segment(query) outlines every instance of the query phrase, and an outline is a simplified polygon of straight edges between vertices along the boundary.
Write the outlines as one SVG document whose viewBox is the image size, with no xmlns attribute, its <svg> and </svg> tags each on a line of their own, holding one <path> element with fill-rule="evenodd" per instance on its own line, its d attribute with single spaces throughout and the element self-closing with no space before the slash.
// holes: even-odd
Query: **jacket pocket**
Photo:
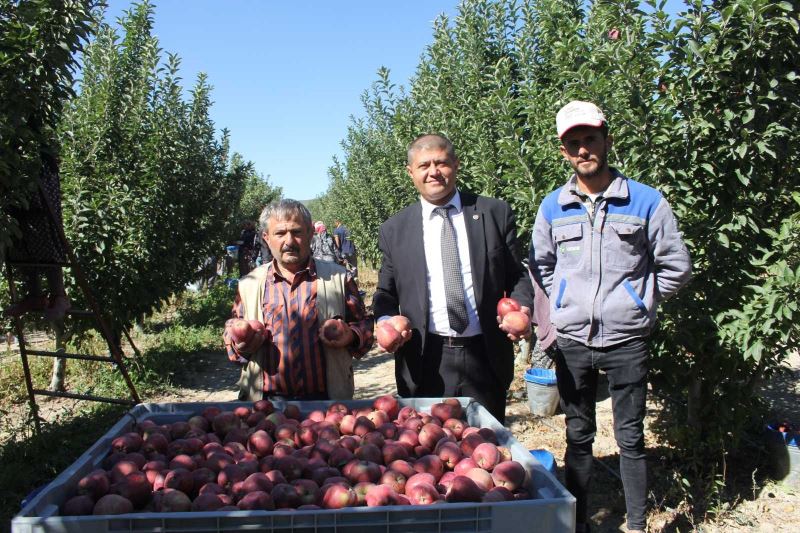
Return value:
<svg viewBox="0 0 800 533">
<path fill-rule="evenodd" d="M 613 222 L 608 224 L 604 237 L 604 244 L 603 248 L 605 264 L 624 269 L 634 269 L 646 254 L 646 238 L 643 226 L 635 224 L 617 222 Z"/>
<path fill-rule="evenodd" d="M 560 282 L 557 296 L 555 300 L 555 308 L 560 310 L 562 306 L 562 302 L 567 283 L 566 279 L 562 278 Z"/>
<path fill-rule="evenodd" d="M 580 265 L 583 254 L 584 245 L 583 238 L 583 225 L 579 223 L 555 227 L 552 230 L 553 239 L 556 244 L 557 263 L 559 268 L 572 269 L 576 268 Z"/>
<path fill-rule="evenodd" d="M 648 310 L 645 304 L 641 298 L 636 292 L 632 286 L 629 280 L 623 280 L 623 286 L 633 301 L 637 308 L 647 315 Z"/>
</svg>

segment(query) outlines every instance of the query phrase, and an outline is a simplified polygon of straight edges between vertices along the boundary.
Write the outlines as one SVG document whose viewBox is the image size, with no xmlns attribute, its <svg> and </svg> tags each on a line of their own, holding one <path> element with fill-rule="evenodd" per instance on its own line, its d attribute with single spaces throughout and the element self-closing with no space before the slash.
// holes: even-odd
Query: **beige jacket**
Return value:
<svg viewBox="0 0 800 533">
<path fill-rule="evenodd" d="M 320 324 L 329 318 L 336 316 L 345 316 L 345 291 L 346 269 L 334 263 L 323 261 L 315 261 L 317 277 L 317 296 L 318 318 Z M 352 357 L 346 348 L 336 349 L 322 345 L 326 364 L 326 388 L 330 399 L 344 400 L 353 398 L 354 388 Z M 238 290 L 243 306 L 245 319 L 264 322 L 263 309 L 263 299 L 267 277 L 272 267 L 271 262 L 255 269 L 239 280 Z M 243 401 L 255 401 L 263 398 L 263 366 L 266 355 L 266 347 L 261 347 L 250 359 L 247 365 L 243 367 L 239 382 L 239 399 Z"/>
</svg>

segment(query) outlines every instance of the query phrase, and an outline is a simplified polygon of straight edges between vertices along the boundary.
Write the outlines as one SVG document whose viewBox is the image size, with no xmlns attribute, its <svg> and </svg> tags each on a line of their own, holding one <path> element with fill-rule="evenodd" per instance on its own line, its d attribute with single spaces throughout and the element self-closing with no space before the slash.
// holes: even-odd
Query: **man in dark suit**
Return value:
<svg viewBox="0 0 800 533">
<path fill-rule="evenodd" d="M 407 170 L 420 194 L 420 200 L 396 214 L 381 225 L 379 244 L 383 257 L 372 308 L 379 320 L 399 314 L 409 318 L 412 333 L 404 335 L 387 350 L 395 353 L 395 371 L 398 393 L 405 397 L 471 396 L 487 408 L 500 422 L 504 422 L 506 392 L 513 378 L 513 350 L 511 342 L 518 339 L 498 324 L 496 308 L 498 301 L 506 295 L 517 299 L 529 315 L 533 302 L 533 291 L 529 277 L 521 263 L 517 242 L 514 216 L 507 202 L 456 190 L 459 160 L 449 139 L 439 135 L 423 135 L 409 145 Z"/>
</svg>

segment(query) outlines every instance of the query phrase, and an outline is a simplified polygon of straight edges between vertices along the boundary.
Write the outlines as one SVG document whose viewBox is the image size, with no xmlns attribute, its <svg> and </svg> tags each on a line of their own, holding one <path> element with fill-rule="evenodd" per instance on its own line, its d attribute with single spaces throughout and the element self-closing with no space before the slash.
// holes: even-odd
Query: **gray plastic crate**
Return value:
<svg viewBox="0 0 800 533">
<path fill-rule="evenodd" d="M 252 406 L 252 402 L 151 404 L 140 404 L 133 408 L 87 451 L 30 501 L 12 521 L 12 533 L 38 533 L 45 532 L 90 533 L 156 531 L 168 533 L 250 531 L 282 533 L 371 533 L 378 531 L 389 533 L 422 532 L 494 532 L 535 531 L 561 533 L 572 533 L 575 527 L 575 499 L 484 407 L 469 398 L 460 398 L 469 425 L 495 429 L 499 443 L 511 450 L 513 459 L 519 462 L 529 471 L 531 480 L 528 489 L 534 499 L 522 501 L 483 503 L 452 503 L 422 506 L 353 507 L 336 510 L 290 511 L 249 511 L 170 513 L 145 512 L 114 516 L 58 516 L 60 505 L 73 495 L 78 479 L 100 466 L 110 449 L 113 438 L 132 430 L 136 423 L 150 418 L 158 424 L 185 420 L 212 405 L 229 411 L 240 405 Z M 441 399 L 399 399 L 400 406 L 409 405 L 425 413 Z M 310 401 L 306 402 L 288 402 L 299 406 L 304 414 L 316 409 L 325 409 L 332 401 Z M 350 407 L 370 406 L 373 400 L 355 400 L 343 402 Z M 283 409 L 287 403 L 275 400 L 275 409 Z"/>
</svg>

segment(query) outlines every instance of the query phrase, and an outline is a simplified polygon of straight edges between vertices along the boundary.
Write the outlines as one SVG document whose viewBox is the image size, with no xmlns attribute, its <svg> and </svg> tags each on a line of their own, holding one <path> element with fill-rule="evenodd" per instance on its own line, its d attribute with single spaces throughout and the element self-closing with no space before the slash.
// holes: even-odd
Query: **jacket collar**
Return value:
<svg viewBox="0 0 800 533">
<path fill-rule="evenodd" d="M 615 168 L 611 167 L 610 170 L 612 174 L 613 178 L 607 189 L 602 194 L 603 198 L 608 199 L 612 198 L 621 199 L 628 199 L 629 193 L 627 179 L 624 175 Z M 563 206 L 575 203 L 581 203 L 586 195 L 578 190 L 577 179 L 574 173 L 561 190 L 558 197 L 558 203 Z"/>
</svg>

